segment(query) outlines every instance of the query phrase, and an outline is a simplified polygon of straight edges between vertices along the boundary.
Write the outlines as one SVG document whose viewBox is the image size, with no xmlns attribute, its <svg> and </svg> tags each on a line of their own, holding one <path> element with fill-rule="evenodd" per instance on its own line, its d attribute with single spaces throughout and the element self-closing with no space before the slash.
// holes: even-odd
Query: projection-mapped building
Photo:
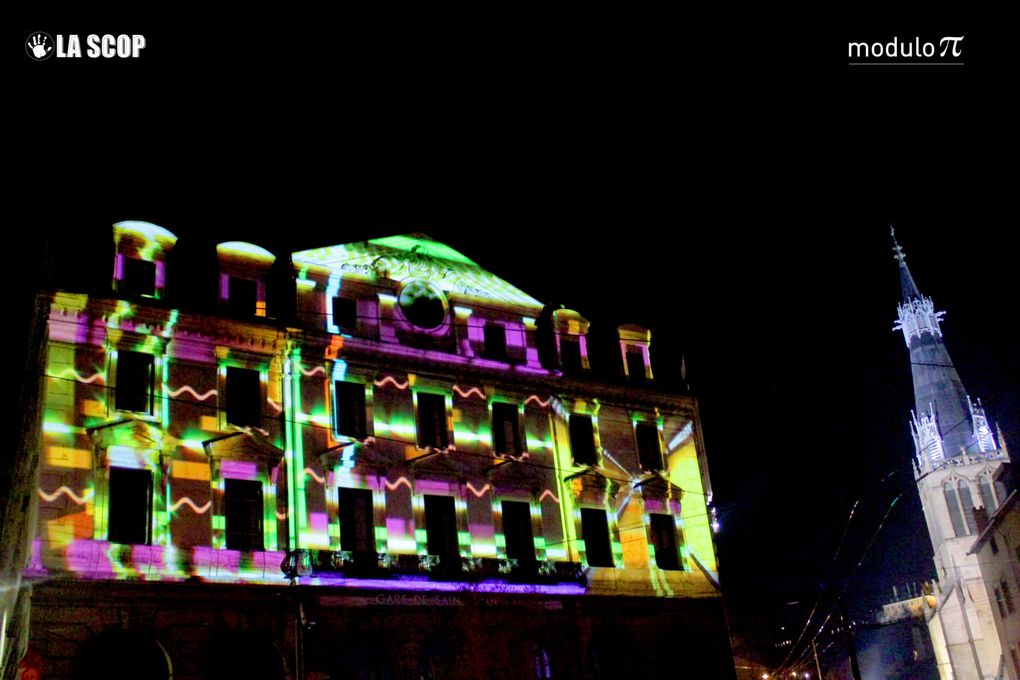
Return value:
<svg viewBox="0 0 1020 680">
<path fill-rule="evenodd" d="M 1007 498 L 1008 480 L 1003 479 L 1003 465 L 1009 461 L 1006 449 L 998 445 L 981 404 L 970 399 L 943 343 L 940 323 L 943 312 L 937 312 L 931 299 L 921 295 L 906 263 L 905 254 L 893 237 L 899 268 L 902 296 L 895 330 L 902 330 L 909 351 L 915 397 L 911 426 L 916 452 L 913 470 L 933 547 L 938 581 L 937 608 L 928 622 L 941 678 L 963 680 L 1001 677 L 1006 668 L 993 617 L 993 608 L 977 557 L 969 552 L 987 523 L 987 519 Z"/>
<path fill-rule="evenodd" d="M 589 357 L 586 319 L 566 308 L 545 314 L 541 303 L 442 243 L 421 235 L 399 236 L 294 253 L 283 260 L 250 243 L 228 242 L 215 246 L 216 273 L 188 264 L 173 233 L 147 222 L 115 224 L 112 294 L 64 290 L 48 295 L 48 338 L 38 500 L 38 528 L 28 575 L 33 581 L 30 647 L 47 675 L 71 677 L 194 678 L 620 678 L 689 673 L 694 677 L 732 678 L 732 662 L 716 575 L 709 484 L 696 402 L 689 394 L 667 392 L 653 379 L 649 331 L 636 325 L 618 328 L 614 379 L 595 378 Z M 206 300 L 175 298 L 174 276 L 216 280 Z M 278 280 L 295 303 L 275 311 L 271 290 Z"/>
</svg>

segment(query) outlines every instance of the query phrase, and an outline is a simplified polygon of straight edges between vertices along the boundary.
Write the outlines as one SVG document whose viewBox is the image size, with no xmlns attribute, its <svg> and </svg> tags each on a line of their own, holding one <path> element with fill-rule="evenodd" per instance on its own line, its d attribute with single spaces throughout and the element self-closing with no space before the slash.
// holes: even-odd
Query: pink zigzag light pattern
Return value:
<svg viewBox="0 0 1020 680">
<path fill-rule="evenodd" d="M 301 367 L 298 368 L 304 376 L 309 377 L 319 374 L 325 375 L 325 370 L 323 366 L 318 366 L 308 371 Z"/>
<path fill-rule="evenodd" d="M 326 479 L 318 475 L 315 471 L 310 468 L 306 467 L 303 471 L 304 474 L 309 476 L 316 480 L 319 484 L 326 484 Z"/>
<path fill-rule="evenodd" d="M 93 497 L 93 489 L 86 489 L 80 497 L 67 486 L 61 486 L 51 494 L 48 494 L 40 488 L 38 491 L 39 496 L 44 500 L 48 502 L 52 502 L 62 495 L 66 495 L 78 505 L 84 505 Z"/>
<path fill-rule="evenodd" d="M 539 498 L 539 503 L 548 496 L 559 505 L 560 501 L 550 489 L 545 489 Z"/>
<path fill-rule="evenodd" d="M 183 505 L 187 505 L 197 514 L 203 514 L 209 511 L 211 507 L 211 501 L 206 502 L 203 506 L 199 507 L 188 497 L 183 497 L 170 506 L 169 511 L 174 512 Z"/>
<path fill-rule="evenodd" d="M 551 402 L 551 398 L 544 401 L 536 395 L 529 395 L 525 400 L 525 404 L 531 403 L 533 401 L 542 407 L 548 407 Z"/>
<path fill-rule="evenodd" d="M 466 486 L 477 498 L 481 498 L 485 493 L 489 491 L 491 487 L 488 483 L 483 486 L 480 490 L 475 488 L 470 482 L 467 482 Z"/>
<path fill-rule="evenodd" d="M 83 377 L 72 368 L 68 368 L 58 377 L 62 378 L 66 378 L 70 376 L 74 377 L 76 381 L 84 383 L 92 383 L 103 379 L 104 377 L 102 373 L 98 372 L 88 378 Z"/>
<path fill-rule="evenodd" d="M 411 483 L 407 478 L 402 476 L 392 483 L 388 480 L 384 480 L 386 487 L 390 490 L 395 490 L 402 485 L 406 485 L 410 489 L 413 491 L 413 488 Z"/>
<path fill-rule="evenodd" d="M 196 400 L 203 401 L 218 394 L 216 389 L 212 389 L 201 395 L 199 395 L 190 385 L 185 385 L 175 390 L 171 389 L 167 391 L 171 398 L 175 398 L 186 392 L 191 394 Z"/>
<path fill-rule="evenodd" d="M 475 387 L 470 388 L 466 391 L 462 390 L 458 385 L 454 385 L 453 390 L 461 396 L 465 398 L 469 397 L 473 394 L 477 394 L 478 397 L 484 400 L 486 398 L 483 392 L 479 388 Z"/>
<path fill-rule="evenodd" d="M 409 380 L 401 383 L 391 376 L 386 376 L 381 379 L 374 382 L 377 387 L 383 387 L 388 383 L 392 383 L 395 387 L 402 390 L 406 390 L 409 385 Z"/>
</svg>

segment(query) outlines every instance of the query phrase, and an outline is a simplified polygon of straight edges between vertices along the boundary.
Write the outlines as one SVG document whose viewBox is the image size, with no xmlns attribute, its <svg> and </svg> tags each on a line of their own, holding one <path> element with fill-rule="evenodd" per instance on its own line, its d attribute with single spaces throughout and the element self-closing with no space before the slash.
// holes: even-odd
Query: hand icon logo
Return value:
<svg viewBox="0 0 1020 680">
<path fill-rule="evenodd" d="M 26 47 L 30 56 L 37 60 L 43 60 L 49 57 L 53 49 L 51 42 L 51 38 L 45 33 L 39 32 L 30 36 L 26 43 Z"/>
</svg>

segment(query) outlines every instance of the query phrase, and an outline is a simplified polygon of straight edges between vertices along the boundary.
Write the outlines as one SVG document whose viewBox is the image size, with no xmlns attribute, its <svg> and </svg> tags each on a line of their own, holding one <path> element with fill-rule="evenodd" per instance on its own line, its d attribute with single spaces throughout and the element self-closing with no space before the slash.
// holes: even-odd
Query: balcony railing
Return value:
<svg viewBox="0 0 1020 680">
<path fill-rule="evenodd" d="M 520 562 L 516 559 L 501 557 L 460 557 L 458 561 L 444 561 L 440 555 L 392 555 L 388 553 L 340 550 L 336 551 L 295 550 L 289 553 L 280 567 L 286 577 L 327 575 L 351 578 L 394 579 L 413 577 L 423 577 L 433 580 L 470 582 L 500 580 L 510 583 L 535 584 L 575 583 L 583 585 L 585 579 L 583 565 L 573 562 L 543 561 Z"/>
</svg>

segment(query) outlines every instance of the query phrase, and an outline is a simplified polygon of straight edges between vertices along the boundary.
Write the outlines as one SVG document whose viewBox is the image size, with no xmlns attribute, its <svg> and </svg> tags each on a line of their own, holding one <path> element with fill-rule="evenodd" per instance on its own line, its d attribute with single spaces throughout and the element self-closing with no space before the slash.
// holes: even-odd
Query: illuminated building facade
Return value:
<svg viewBox="0 0 1020 680">
<path fill-rule="evenodd" d="M 689 672 L 698 677 L 732 678 L 733 667 L 717 578 L 708 477 L 696 401 L 659 388 L 653 377 L 649 331 L 638 326 L 619 327 L 618 379 L 595 379 L 587 342 L 588 321 L 570 309 L 544 313 L 542 304 L 445 245 L 421 235 L 399 236 L 294 253 L 283 260 L 248 242 L 219 243 L 214 306 L 198 311 L 172 296 L 173 277 L 204 275 L 174 262 L 175 235 L 147 222 L 121 222 L 114 226 L 113 294 L 59 291 L 48 296 L 48 340 L 36 539 L 28 575 L 35 580 L 30 644 L 48 673 L 58 676 L 172 677 L 377 678 L 624 678 Z M 273 277 L 286 271 L 294 306 L 278 315 L 269 303 Z"/>
<path fill-rule="evenodd" d="M 901 330 L 909 350 L 916 404 L 909 423 L 915 446 L 914 473 L 932 544 L 937 575 L 937 608 L 928 622 L 941 678 L 968 680 L 998 677 L 1003 658 L 989 597 L 976 556 L 969 552 L 980 530 L 979 523 L 1006 500 L 1008 485 L 998 473 L 1009 458 L 1005 448 L 999 448 L 981 404 L 970 399 L 943 343 L 940 323 L 943 312 L 937 312 L 931 298 L 922 296 L 907 266 L 904 252 L 893 238 L 899 267 L 902 295 L 895 330 Z"/>
</svg>

